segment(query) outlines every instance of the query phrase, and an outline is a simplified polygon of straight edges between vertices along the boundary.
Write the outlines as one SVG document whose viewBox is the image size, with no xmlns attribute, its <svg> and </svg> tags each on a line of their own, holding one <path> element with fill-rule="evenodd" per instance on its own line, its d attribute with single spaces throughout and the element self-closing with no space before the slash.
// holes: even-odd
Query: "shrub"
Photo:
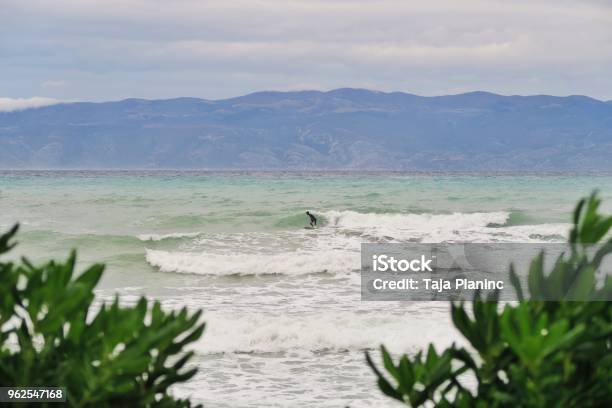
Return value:
<svg viewBox="0 0 612 408">
<path fill-rule="evenodd" d="M 194 353 L 185 351 L 185 346 L 200 338 L 205 325 L 199 322 L 201 311 L 191 314 L 185 309 L 175 312 L 163 311 L 158 301 L 151 304 L 143 296 L 134 307 L 120 306 L 117 296 L 112 303 L 92 308 L 94 289 L 102 276 L 104 265 L 95 264 L 78 276 L 74 276 L 76 256 L 74 251 L 65 262 L 50 262 L 37 267 L 25 258 L 19 263 L 0 262 L 0 386 L 60 386 L 66 388 L 67 402 L 74 407 L 94 406 L 109 407 L 190 407 L 190 401 L 174 399 L 168 391 L 171 385 L 188 380 L 196 373 L 196 368 L 185 368 Z M 10 250 L 14 245 L 11 241 L 17 231 L 16 227 L 0 237 L 0 255 Z"/>
<path fill-rule="evenodd" d="M 603 285 L 597 286 L 595 276 L 604 257 L 612 252 L 612 238 L 605 239 L 612 226 L 612 216 L 604 217 L 598 213 L 600 201 L 594 193 L 590 198 L 581 200 L 575 210 L 569 241 L 569 253 L 559 256 L 550 274 L 544 274 L 544 252 L 540 253 L 531 263 L 528 278 L 529 301 L 525 299 L 520 282 L 511 265 L 510 277 L 520 302 L 503 306 L 498 304 L 497 293 L 484 300 L 478 293 L 473 300 L 471 317 L 467 312 L 464 303 L 450 303 L 453 324 L 471 345 L 475 353 L 454 345 L 439 353 L 431 344 L 426 353 L 419 352 L 413 358 L 404 355 L 395 361 L 385 347 L 381 345 L 382 359 L 385 374 L 375 365 L 370 354 L 366 353 L 367 362 L 378 378 L 378 385 L 383 393 L 410 406 L 471 407 L 547 407 L 551 406 L 580 407 L 610 406 L 612 399 L 612 301 L 571 301 L 577 298 L 612 299 L 612 280 L 608 275 Z M 592 243 L 598 243 L 596 254 L 586 250 Z M 558 301 L 543 301 L 551 298 L 562 299 Z M 465 386 L 471 380 L 475 386 Z"/>
</svg>

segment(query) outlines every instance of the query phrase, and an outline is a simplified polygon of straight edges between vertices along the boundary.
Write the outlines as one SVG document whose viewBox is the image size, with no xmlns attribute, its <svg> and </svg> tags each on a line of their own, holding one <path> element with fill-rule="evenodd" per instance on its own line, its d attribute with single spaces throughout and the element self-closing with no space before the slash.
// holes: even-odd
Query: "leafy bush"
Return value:
<svg viewBox="0 0 612 408">
<path fill-rule="evenodd" d="M 200 323 L 200 312 L 189 314 L 186 309 L 175 312 L 163 312 L 158 301 L 151 305 L 144 297 L 133 307 L 121 307 L 117 296 L 113 303 L 92 308 L 94 289 L 102 276 L 104 265 L 95 264 L 77 277 L 75 275 L 75 252 L 64 262 L 49 262 L 41 266 L 35 266 L 26 259 L 19 264 L 0 262 L 0 386 L 65 386 L 69 405 L 76 407 L 94 406 L 109 407 L 191 407 L 189 400 L 176 400 L 167 392 L 171 385 L 188 380 L 196 373 L 196 369 L 184 367 L 194 354 L 185 350 L 185 346 L 200 338 L 205 326 Z M 10 242 L 17 230 L 16 225 L 12 230 L 0 237 L 0 255 L 10 250 L 14 245 Z"/>
<path fill-rule="evenodd" d="M 431 344 L 425 354 L 419 353 L 411 358 L 404 355 L 395 362 L 385 347 L 381 346 L 383 364 L 386 375 L 375 365 L 370 355 L 366 353 L 367 361 L 377 376 L 379 388 L 387 395 L 414 407 L 433 404 L 442 407 L 514 407 L 518 406 L 541 407 L 557 406 L 572 407 L 587 407 L 610 406 L 612 399 L 612 301 L 571 301 L 576 298 L 611 299 L 612 279 L 606 277 L 603 287 L 596 286 L 596 272 L 604 257 L 612 252 L 612 238 L 604 240 L 612 225 L 612 216 L 604 217 L 597 212 L 600 201 L 594 193 L 588 200 L 581 200 L 574 213 L 574 224 L 569 237 L 570 249 L 568 254 L 559 256 L 550 274 L 544 274 L 544 252 L 531 262 L 528 278 L 529 300 L 525 300 L 520 281 L 511 265 L 510 272 L 511 281 L 521 302 L 500 307 L 496 293 L 484 300 L 478 293 L 472 303 L 471 317 L 467 312 L 464 303 L 451 303 L 451 312 L 454 325 L 473 347 L 475 354 L 454 344 L 439 354 Z M 587 249 L 592 243 L 601 243 L 594 255 Z M 555 297 L 561 301 L 543 301 Z M 465 386 L 471 381 L 475 386 Z"/>
</svg>

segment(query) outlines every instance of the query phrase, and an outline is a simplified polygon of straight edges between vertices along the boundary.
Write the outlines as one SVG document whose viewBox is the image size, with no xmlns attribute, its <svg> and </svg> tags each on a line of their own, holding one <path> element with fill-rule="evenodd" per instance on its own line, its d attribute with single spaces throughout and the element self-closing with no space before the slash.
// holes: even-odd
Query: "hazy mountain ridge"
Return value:
<svg viewBox="0 0 612 408">
<path fill-rule="evenodd" d="M 339 89 L 334 91 L 260 92 L 234 98 L 214 101 L 195 98 L 160 100 L 129 99 L 115 102 L 62 104 L 20 111 L 0 113 L 0 168 L 113 168 L 312 169 L 471 170 L 612 170 L 612 103 L 581 96 L 558 97 L 546 96 L 504 96 L 483 92 L 434 97 L 424 97 L 400 92 L 386 93 L 357 89 Z"/>
</svg>

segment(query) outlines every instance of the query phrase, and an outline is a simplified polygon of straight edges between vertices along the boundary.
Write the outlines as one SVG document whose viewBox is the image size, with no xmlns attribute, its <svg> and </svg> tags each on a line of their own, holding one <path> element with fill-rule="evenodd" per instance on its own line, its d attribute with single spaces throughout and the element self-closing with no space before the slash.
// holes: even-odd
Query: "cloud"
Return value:
<svg viewBox="0 0 612 408">
<path fill-rule="evenodd" d="M 37 108 L 57 104 L 62 102 L 58 100 L 51 98 L 42 97 L 20 98 L 4 98 L 0 97 L 0 112 L 9 112 L 28 109 L 33 108 Z"/>
<path fill-rule="evenodd" d="M 612 3 L 595 0 L 578 2 L 566 0 L 463 0 L 413 0 L 231 0 L 98 0 L 80 1 L 4 0 L 0 12 L 0 47 L 5 75 L 0 78 L 0 89 L 12 96 L 42 94 L 64 99 L 113 99 L 132 96 L 156 97 L 199 96 L 211 98 L 228 97 L 254 90 L 271 89 L 294 89 L 301 84 L 318 84 L 327 89 L 345 86 L 366 86 L 384 90 L 399 90 L 429 95 L 450 92 L 457 89 L 493 91 L 503 93 L 585 94 L 606 99 L 612 99 Z M 47 78 L 62 78 L 66 80 L 50 82 Z"/>
</svg>

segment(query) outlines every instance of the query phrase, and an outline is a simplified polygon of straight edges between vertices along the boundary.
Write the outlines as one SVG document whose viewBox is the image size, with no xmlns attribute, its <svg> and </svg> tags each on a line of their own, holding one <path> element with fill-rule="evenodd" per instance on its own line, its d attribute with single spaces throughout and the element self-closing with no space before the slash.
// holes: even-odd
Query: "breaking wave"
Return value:
<svg viewBox="0 0 612 408">
<path fill-rule="evenodd" d="M 187 245 L 183 244 L 175 250 L 146 248 L 146 261 L 152 266 L 163 272 L 183 273 L 216 276 L 245 275 L 300 275 L 321 273 L 345 274 L 360 270 L 360 244 L 364 242 L 478 242 L 482 243 L 503 242 L 557 242 L 565 239 L 569 224 L 505 225 L 511 215 L 506 212 L 435 214 L 394 214 L 362 213 L 351 211 L 330 211 L 320 214 L 329 222 L 315 230 L 304 230 L 300 228 L 287 231 L 252 232 L 228 234 L 178 233 L 159 235 L 152 234 L 138 236 L 142 241 L 157 241 L 168 239 L 193 238 Z"/>
<path fill-rule="evenodd" d="M 433 228 L 454 229 L 463 229 L 475 227 L 475 226 L 484 227 L 491 223 L 504 224 L 508 219 L 511 213 L 505 212 L 473 213 L 431 214 L 427 213 L 423 214 L 404 214 L 398 213 L 394 214 L 388 213 L 384 214 L 374 213 L 361 213 L 353 211 L 330 211 L 325 213 L 330 225 L 347 228 L 381 229 L 382 230 L 386 229 L 395 230 L 399 228 L 408 228 L 412 230 L 421 231 L 428 230 Z"/>
<path fill-rule="evenodd" d="M 271 274 L 294 275 L 301 275 L 313 273 L 322 273 L 339 274 L 359 270 L 360 266 L 360 254 L 355 252 L 333 250 L 323 251 L 307 251 L 303 250 L 276 254 L 262 254 L 244 253 L 228 254 L 210 253 L 176 252 L 146 249 L 146 259 L 148 263 L 163 272 L 172 272 L 219 276 L 242 275 L 266 275 Z"/>
</svg>

